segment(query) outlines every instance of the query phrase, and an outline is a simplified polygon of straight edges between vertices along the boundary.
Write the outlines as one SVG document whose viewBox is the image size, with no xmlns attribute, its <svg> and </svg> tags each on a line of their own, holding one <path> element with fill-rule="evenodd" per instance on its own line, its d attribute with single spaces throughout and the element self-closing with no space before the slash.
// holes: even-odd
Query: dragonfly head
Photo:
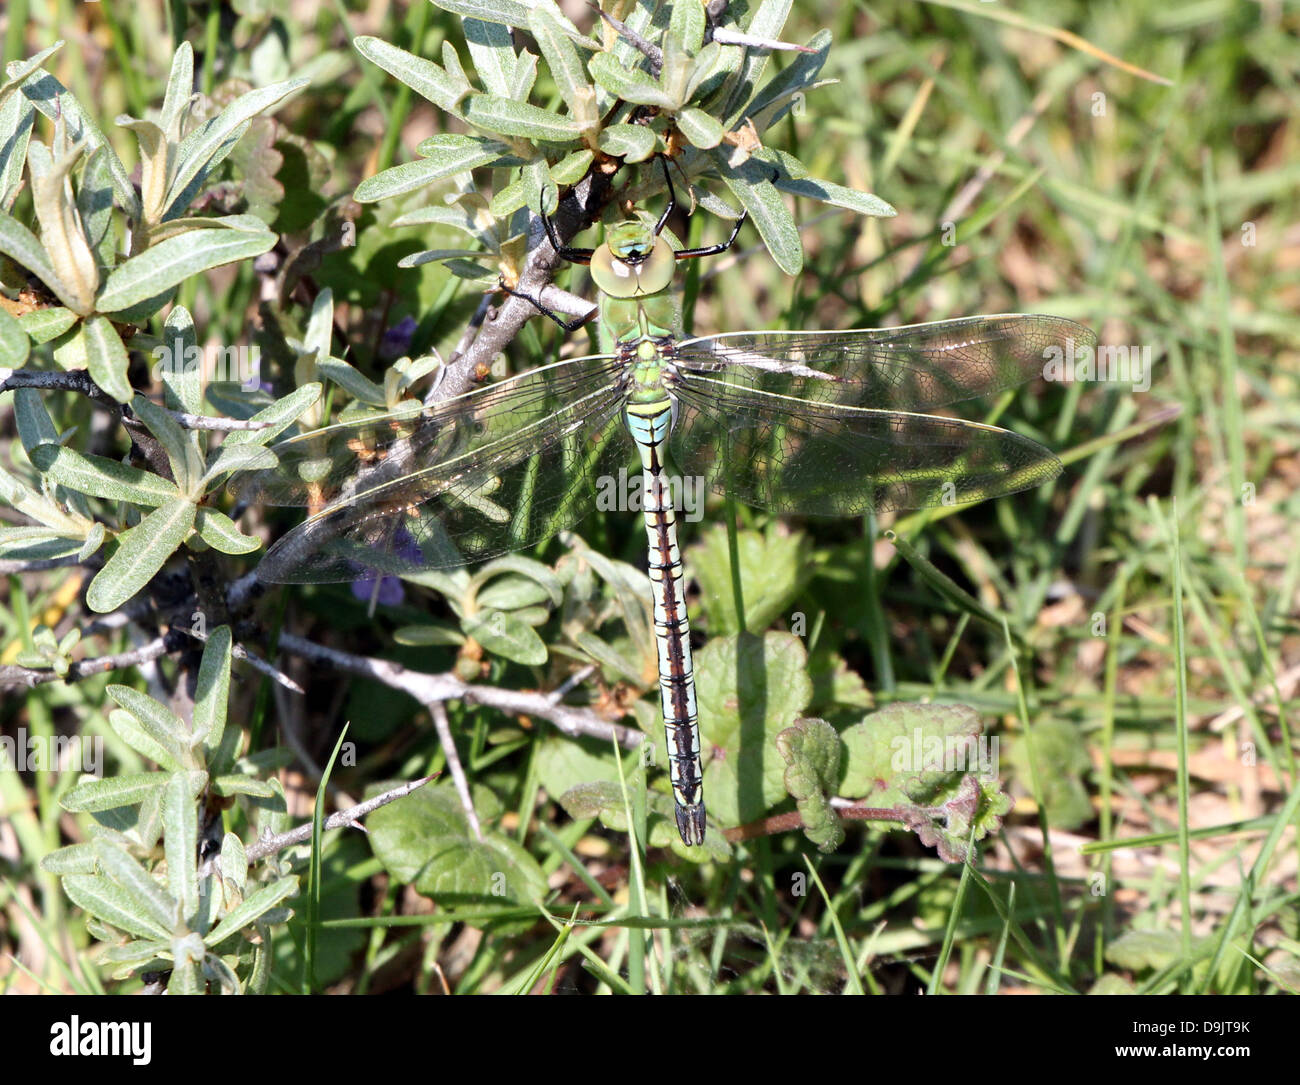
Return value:
<svg viewBox="0 0 1300 1085">
<path fill-rule="evenodd" d="M 613 297 L 624 298 L 657 294 L 666 289 L 674 278 L 675 254 L 669 243 L 644 223 L 637 221 L 624 221 L 607 229 L 604 241 L 593 253 L 590 264 L 593 279 L 598 289 Z"/>
</svg>

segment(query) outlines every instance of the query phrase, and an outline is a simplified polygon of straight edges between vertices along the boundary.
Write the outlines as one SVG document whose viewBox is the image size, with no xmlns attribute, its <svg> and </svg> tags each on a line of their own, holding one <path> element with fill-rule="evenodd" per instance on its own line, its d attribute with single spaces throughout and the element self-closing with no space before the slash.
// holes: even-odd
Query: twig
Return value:
<svg viewBox="0 0 1300 1085">
<path fill-rule="evenodd" d="M 238 644 L 233 644 L 232 649 L 232 657 L 246 663 L 290 691 L 303 695 L 307 692 L 291 678 L 260 657 Z M 175 627 L 206 644 L 208 638 L 207 633 L 200 633 L 191 628 Z"/>
<path fill-rule="evenodd" d="M 66 674 L 61 675 L 52 670 L 14 665 L 0 666 L 0 689 L 30 689 L 39 685 L 55 681 L 72 682 L 105 672 L 144 664 L 179 650 L 184 643 L 179 630 L 170 630 L 167 634 L 131 651 L 115 655 L 77 661 L 70 664 Z"/>
<path fill-rule="evenodd" d="M 323 820 L 322 829 L 329 830 L 349 826 L 365 829 L 358 821 L 371 812 L 411 793 L 435 778 L 439 774 L 433 774 L 401 785 L 343 811 L 336 812 Z M 261 839 L 246 849 L 246 858 L 251 863 L 291 846 L 309 841 L 312 834 L 312 823 L 308 822 L 294 829 Z"/>
<path fill-rule="evenodd" d="M 450 770 L 455 788 L 459 797 L 468 822 L 477 840 L 482 841 L 482 829 L 474 807 L 468 781 L 454 741 L 444 703 L 436 702 L 429 706 L 432 718 Z"/>
<path fill-rule="evenodd" d="M 170 410 L 167 412 L 183 426 L 190 429 L 223 432 L 266 429 L 271 426 L 271 422 L 205 416 Z"/>
<path fill-rule="evenodd" d="M 280 649 L 350 673 L 367 677 L 404 692 L 427 707 L 450 699 L 496 708 L 509 715 L 525 715 L 547 720 L 567 735 L 593 737 L 608 741 L 612 736 L 625 748 L 637 748 L 645 738 L 642 732 L 605 720 L 593 712 L 552 702 L 548 694 L 467 684 L 451 673 L 435 674 L 413 671 L 391 661 L 359 656 L 326 647 L 290 633 L 282 632 L 279 641 Z"/>
</svg>

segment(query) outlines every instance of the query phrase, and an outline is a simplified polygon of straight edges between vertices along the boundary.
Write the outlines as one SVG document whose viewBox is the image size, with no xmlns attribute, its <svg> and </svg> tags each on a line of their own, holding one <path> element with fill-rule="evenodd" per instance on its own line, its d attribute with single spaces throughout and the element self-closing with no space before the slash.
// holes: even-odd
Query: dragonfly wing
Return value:
<svg viewBox="0 0 1300 1085">
<path fill-rule="evenodd" d="M 274 545 L 259 566 L 259 578 L 272 583 L 329 583 L 454 568 L 529 546 L 576 522 L 591 508 L 594 478 L 627 455 L 626 441 L 619 435 L 618 409 L 624 398 L 622 368 L 605 355 L 562 362 L 510 378 L 422 410 L 328 427 L 272 447 L 265 465 L 230 483 L 243 500 L 308 506 L 314 514 Z"/>
<path fill-rule="evenodd" d="M 687 341 L 675 349 L 675 363 L 681 372 L 707 374 L 743 389 L 840 406 L 924 412 L 956 402 L 1008 390 L 1042 374 L 1049 363 L 1074 360 L 1076 350 L 1095 348 L 1097 336 L 1088 328 L 1067 319 L 1042 315 L 987 315 L 888 329 L 863 329 L 834 332 L 772 332 L 723 334 Z"/>
<path fill-rule="evenodd" d="M 840 516 L 979 501 L 1039 485 L 1057 476 L 1062 465 L 1050 451 L 1030 439 L 995 427 L 938 416 L 801 401 L 738 387 L 722 378 L 697 375 L 676 385 L 681 414 L 669 444 L 676 467 L 685 475 L 703 477 L 715 491 L 732 494 L 741 502 L 783 513 Z"/>
</svg>

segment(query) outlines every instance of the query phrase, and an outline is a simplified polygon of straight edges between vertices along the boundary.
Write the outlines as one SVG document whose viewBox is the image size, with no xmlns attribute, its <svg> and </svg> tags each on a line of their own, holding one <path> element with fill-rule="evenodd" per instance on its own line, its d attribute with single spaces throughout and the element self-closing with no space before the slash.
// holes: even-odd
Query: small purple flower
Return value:
<svg viewBox="0 0 1300 1085">
<path fill-rule="evenodd" d="M 417 320 L 412 315 L 407 315 L 384 332 L 379 345 L 378 352 L 380 358 L 386 360 L 395 359 L 404 356 L 408 352 L 418 324 Z"/>
<path fill-rule="evenodd" d="M 390 575 L 381 575 L 377 592 L 375 588 L 377 569 L 362 569 L 367 575 L 352 581 L 351 590 L 356 598 L 368 603 L 373 597 L 380 605 L 397 606 L 404 602 L 404 592 L 400 578 Z M 423 560 L 422 552 L 416 540 L 405 526 L 399 526 L 393 536 L 392 554 L 409 565 L 421 565 Z"/>
</svg>

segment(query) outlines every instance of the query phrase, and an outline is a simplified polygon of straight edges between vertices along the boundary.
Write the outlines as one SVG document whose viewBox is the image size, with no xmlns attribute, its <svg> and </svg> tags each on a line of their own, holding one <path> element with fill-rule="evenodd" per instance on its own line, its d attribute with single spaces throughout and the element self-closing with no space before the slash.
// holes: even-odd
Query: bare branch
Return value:
<svg viewBox="0 0 1300 1085">
<path fill-rule="evenodd" d="M 343 811 L 339 811 L 323 820 L 323 830 L 331 830 L 347 826 L 353 826 L 364 829 L 359 823 L 361 818 L 377 809 L 409 794 L 423 786 L 439 774 L 434 774 L 401 785 Z M 296 828 L 283 833 L 265 837 L 246 849 L 246 858 L 251 863 L 291 846 L 307 842 L 312 836 L 312 823 L 308 822 Z"/>
<path fill-rule="evenodd" d="M 52 670 L 11 665 L 0 666 L 0 689 L 28 689 L 54 681 L 73 682 L 108 671 L 145 664 L 180 649 L 184 642 L 179 637 L 179 630 L 171 632 L 131 651 L 116 655 L 71 662 L 67 674 L 61 675 Z"/>
</svg>

